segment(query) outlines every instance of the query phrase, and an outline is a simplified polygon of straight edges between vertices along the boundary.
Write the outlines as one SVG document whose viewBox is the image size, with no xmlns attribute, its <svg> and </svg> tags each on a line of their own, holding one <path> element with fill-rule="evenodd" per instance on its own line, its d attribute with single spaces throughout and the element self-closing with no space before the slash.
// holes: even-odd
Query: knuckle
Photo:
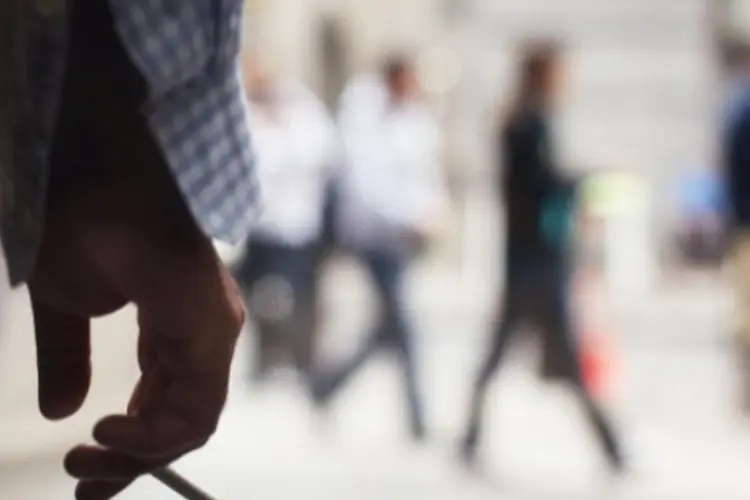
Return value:
<svg viewBox="0 0 750 500">
<path fill-rule="evenodd" d="M 192 442 L 192 449 L 198 449 L 204 447 L 209 441 L 216 431 L 216 425 L 203 425 L 197 431 Z"/>
<path fill-rule="evenodd" d="M 212 435 L 213 434 L 207 434 L 209 435 L 204 435 L 197 439 L 196 442 L 196 448 L 201 448 L 205 446 L 209 441 Z"/>
<path fill-rule="evenodd" d="M 211 419 L 207 424 L 203 426 L 202 435 L 205 440 L 204 444 L 217 432 L 218 428 L 218 419 Z"/>
<path fill-rule="evenodd" d="M 246 315 L 244 306 L 241 300 L 232 300 L 229 305 L 225 314 L 224 329 L 225 329 L 224 333 L 227 337 L 237 341 L 245 323 Z"/>
<path fill-rule="evenodd" d="M 246 310 L 243 303 L 240 301 L 237 302 L 232 309 L 232 329 L 238 336 L 245 323 L 246 319 Z"/>
</svg>

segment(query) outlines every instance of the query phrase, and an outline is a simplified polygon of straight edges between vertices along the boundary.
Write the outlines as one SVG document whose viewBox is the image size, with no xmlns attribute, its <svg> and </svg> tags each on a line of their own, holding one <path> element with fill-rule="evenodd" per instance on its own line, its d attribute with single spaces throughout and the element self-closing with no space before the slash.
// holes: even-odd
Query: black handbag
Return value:
<svg viewBox="0 0 750 500">
<path fill-rule="evenodd" d="M 542 379 L 548 382 L 568 382 L 573 378 L 569 368 L 570 364 L 565 354 L 558 349 L 555 349 L 546 337 L 543 336 L 541 346 L 542 355 L 541 358 L 540 375 Z"/>
</svg>

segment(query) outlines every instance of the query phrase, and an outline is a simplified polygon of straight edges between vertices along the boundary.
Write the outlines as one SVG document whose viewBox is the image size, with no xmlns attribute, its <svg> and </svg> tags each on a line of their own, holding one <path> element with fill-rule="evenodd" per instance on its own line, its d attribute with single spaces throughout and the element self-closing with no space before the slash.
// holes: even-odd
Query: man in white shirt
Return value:
<svg viewBox="0 0 750 500">
<path fill-rule="evenodd" d="M 381 75 L 358 76 L 343 93 L 340 122 L 344 154 L 344 167 L 339 184 L 339 236 L 341 244 L 361 259 L 372 279 L 381 305 L 381 316 L 371 335 L 352 359 L 334 373 L 326 374 L 316 386 L 316 399 L 323 405 L 380 347 L 389 346 L 396 350 L 403 365 L 407 395 L 409 401 L 411 430 L 413 438 L 421 440 L 425 433 L 424 419 L 416 375 L 412 333 L 403 299 L 403 281 L 410 263 L 432 231 L 445 199 L 439 159 L 441 135 L 426 105 L 420 100 L 419 86 L 412 63 L 407 58 L 395 57 L 386 63 Z"/>
<path fill-rule="evenodd" d="M 314 247 L 321 235 L 325 192 L 334 158 L 336 138 L 335 126 L 323 104 L 311 91 L 296 83 L 286 82 L 276 78 L 258 60 L 247 60 L 246 71 L 252 130 L 257 163 L 257 173 L 262 194 L 262 211 L 247 245 L 246 255 L 237 268 L 238 279 L 245 289 L 249 309 L 257 327 L 258 340 L 254 367 L 256 380 L 263 379 L 271 366 L 272 354 L 287 354 L 289 346 L 297 368 L 306 373 L 310 364 L 310 350 L 304 348 L 305 322 L 309 311 L 306 303 L 313 280 Z"/>
</svg>

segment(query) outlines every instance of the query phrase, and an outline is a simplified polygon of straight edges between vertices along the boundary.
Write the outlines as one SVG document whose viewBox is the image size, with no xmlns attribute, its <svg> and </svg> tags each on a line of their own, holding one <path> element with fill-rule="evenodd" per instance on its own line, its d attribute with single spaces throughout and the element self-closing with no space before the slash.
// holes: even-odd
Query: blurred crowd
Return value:
<svg viewBox="0 0 750 500">
<path fill-rule="evenodd" d="M 423 401 L 424 387 L 418 376 L 419 348 L 404 284 L 408 271 L 446 226 L 452 207 L 442 162 L 444 140 L 431 107 L 426 102 L 413 56 L 395 53 L 387 56 L 369 72 L 354 75 L 346 85 L 333 116 L 317 96 L 298 82 L 286 80 L 256 54 L 245 56 L 245 77 L 262 198 L 262 212 L 246 244 L 222 250 L 244 293 L 255 343 L 249 378 L 255 385 L 268 380 L 278 367 L 294 367 L 312 402 L 322 410 L 375 353 L 388 350 L 397 356 L 402 374 L 411 436 L 418 442 L 428 437 Z M 573 388 L 613 470 L 624 471 L 625 458 L 616 432 L 592 391 L 593 382 L 587 382 L 570 297 L 576 267 L 578 223 L 588 217 L 579 210 L 582 187 L 589 178 L 566 176 L 554 141 L 553 120 L 566 87 L 566 53 L 555 40 L 530 40 L 519 52 L 519 82 L 493 131 L 495 148 L 493 188 L 506 206 L 506 250 L 496 256 L 506 283 L 503 294 L 493 301 L 496 311 L 486 357 L 479 365 L 460 455 L 469 463 L 473 463 L 480 440 L 484 402 L 488 384 L 503 362 L 512 340 L 530 323 L 542 342 L 544 379 L 568 382 Z M 327 261 L 343 254 L 355 259 L 364 269 L 377 299 L 377 316 L 348 361 L 333 367 L 319 362 L 320 289 Z"/>
<path fill-rule="evenodd" d="M 168 311 L 182 329 L 213 335 L 203 346 L 220 352 L 227 378 L 236 336 L 226 338 L 228 349 L 214 349 L 222 312 L 231 312 L 226 331 L 243 329 L 241 374 L 250 392 L 280 382 L 300 390 L 314 412 L 329 414 L 368 363 L 384 354 L 394 359 L 404 401 L 404 428 L 414 444 L 431 441 L 438 432 L 429 397 L 444 390 L 426 375 L 425 338 L 414 298 L 429 295 L 426 281 L 411 291 L 409 280 L 443 243 L 454 243 L 476 274 L 462 272 L 462 288 L 441 287 L 443 305 L 489 291 L 487 318 L 465 310 L 455 315 L 484 339 L 471 355 L 469 376 L 454 369 L 441 380 L 464 376 L 456 455 L 469 468 L 477 465 L 491 425 L 490 386 L 521 346 L 533 345 L 540 352 L 532 384 L 563 386 L 574 399 L 608 470 L 618 477 L 632 470 L 640 451 L 632 447 L 624 405 L 609 404 L 621 352 L 614 310 L 614 298 L 661 307 L 661 270 L 699 271 L 721 283 L 735 305 L 729 325 L 709 326 L 731 338 L 733 404 L 750 416 L 750 43 L 741 37 L 716 40 L 704 33 L 699 43 L 720 49 L 716 74 L 707 78 L 694 60 L 705 47 L 685 41 L 685 33 L 700 33 L 707 21 L 696 14 L 708 1 L 672 11 L 660 4 L 561 4 L 540 12 L 512 2 L 446 2 L 440 42 L 411 52 L 396 34 L 409 31 L 409 22 L 388 24 L 396 3 L 384 8 L 382 33 L 340 36 L 370 25 L 326 13 L 316 27 L 293 38 L 299 46 L 317 28 L 321 33 L 315 49 L 296 47 L 287 54 L 319 51 L 320 83 L 305 70 L 284 68 L 268 33 L 311 22 L 292 8 L 251 1 L 250 40 L 240 41 L 239 13 L 219 12 L 236 33 L 229 48 L 240 51 L 241 78 L 235 80 L 232 114 L 213 117 L 226 102 L 215 96 L 203 103 L 205 118 L 183 102 L 186 112 L 216 134 L 184 149 L 196 154 L 182 180 L 205 192 L 176 194 L 160 148 L 145 147 L 154 131 L 140 117 L 148 85 L 122 49 L 108 9 L 78 0 L 76 33 L 59 126 L 61 153 L 52 156 L 52 172 L 45 244 L 40 255 L 42 281 L 29 281 L 42 384 L 88 383 L 91 374 L 88 320 L 135 302 L 141 331 L 148 332 L 149 311 Z M 106 295 L 90 263 L 73 258 L 88 253 L 71 246 L 68 226 L 54 232 L 55 225 L 86 218 L 90 212 L 95 254 L 121 256 L 112 243 L 133 244 L 139 259 L 158 251 L 150 262 L 114 268 L 119 277 L 141 272 L 145 298 L 162 301 L 150 308 L 126 294 Z M 360 331 L 349 332 L 357 345 L 334 363 L 326 351 L 331 320 L 348 314 L 341 302 L 326 302 L 326 290 L 333 270 L 340 262 L 355 263 L 370 289 L 374 313 Z M 193 227 L 183 202 L 210 200 L 220 208 L 242 207 L 242 215 L 190 212 L 208 226 L 227 220 L 251 228 L 237 245 L 221 244 L 219 234 Z M 34 295 L 62 279 L 70 293 L 48 294 L 72 303 L 89 293 L 95 312 L 86 311 L 86 323 L 64 323 Z M 186 266 L 159 237 L 188 228 L 200 236 L 200 260 Z M 169 351 L 195 354 L 169 341 L 151 343 L 168 353 L 149 353 L 147 341 L 137 346 L 142 371 L 165 376 L 149 363 L 169 364 Z M 58 356 L 71 346 L 60 325 L 78 334 L 81 355 L 75 368 L 62 356 L 55 376 L 45 375 L 44 355 Z M 158 382 L 141 380 L 127 414 L 133 420 L 154 412 L 139 391 L 161 395 Z M 150 230 L 135 238 L 110 223 L 105 208 L 121 200 L 115 215 L 136 213 L 131 228 Z M 204 386 L 205 395 L 186 388 L 180 394 L 219 415 L 225 401 L 200 401 L 222 391 Z M 720 102 L 685 110 L 685 103 L 715 83 L 718 76 Z M 691 328 L 691 317 L 668 313 L 666 321 L 649 323 L 649 331 Z M 201 263 L 209 267 L 217 288 L 184 285 L 179 276 L 200 276 Z M 683 351 L 666 349 L 653 357 L 660 377 Z M 202 314 L 198 307 L 231 295 L 231 310 Z M 40 388 L 40 399 L 70 396 L 82 405 L 80 393 Z M 365 66 L 366 50 L 347 47 L 384 44 L 377 60 Z M 706 348 L 686 365 L 693 372 L 715 353 Z M 571 92 L 570 75 L 588 72 L 591 82 Z M 375 3 L 363 2 L 353 19 L 376 15 Z M 571 149 L 587 149 L 580 158 L 565 153 L 565 139 L 579 134 Z M 231 119 L 242 122 L 236 145 L 227 141 Z M 133 477 L 174 460 L 171 456 L 127 474 Z M 696 410 L 703 402 L 689 394 L 689 403 L 672 414 Z M 673 92 L 681 95 L 657 110 L 646 109 Z M 175 284 L 167 295 L 149 293 L 161 282 Z M 96 203 L 79 205 L 78 183 Z M 643 149 L 621 164 L 613 159 L 630 149 Z M 82 480 L 80 488 L 92 488 L 85 467 L 77 472 Z M 556 16 L 565 12 L 567 28 L 556 31 Z M 312 16 L 319 9 L 299 2 L 298 8 Z M 110 177 L 111 196 L 96 182 Z M 704 382 L 711 392 L 719 388 L 718 377 Z M 675 380 L 653 382 L 673 392 Z M 531 29 L 538 16 L 550 29 Z M 481 246 L 483 261 L 466 247 Z M 110 498 L 108 479 L 98 497 Z M 97 69 L 111 59 L 112 74 Z M 684 21 L 685 30 L 663 31 Z M 220 183 L 211 184 L 209 176 L 222 174 Z M 60 417 L 75 409 L 65 402 Z M 413 20 L 427 17 L 414 7 Z M 217 265 L 211 242 L 225 266 Z M 82 212 L 63 216 L 70 206 Z M 153 67 L 170 67 L 166 58 Z M 102 175 L 98 164 L 112 167 Z"/>
<path fill-rule="evenodd" d="M 83 406 L 92 376 L 91 321 L 135 305 L 140 339 L 107 337 L 109 353 L 122 359 L 124 346 L 133 346 L 133 369 L 141 374 L 125 415 L 105 418 L 93 430 L 97 446 L 79 446 L 66 457 L 66 471 L 78 481 L 78 498 L 109 499 L 146 472 L 177 490 L 184 481 L 167 467 L 186 453 L 203 446 L 218 427 L 219 416 L 248 409 L 228 398 L 235 346 L 251 401 L 268 386 L 291 388 L 316 415 L 329 415 L 342 398 L 359 402 L 347 389 L 373 360 L 388 355 L 400 386 L 404 415 L 377 415 L 378 423 L 397 419 L 414 445 L 437 440 L 448 417 L 458 416 L 455 456 L 471 470 L 480 463 L 482 447 L 510 448 L 514 440 L 492 440 L 491 384 L 531 345 L 540 354 L 522 393 L 546 396 L 527 385 L 563 387 L 573 399 L 608 472 L 619 478 L 637 468 L 641 449 L 631 444 L 635 407 L 683 440 L 712 441 L 714 426 L 738 431 L 718 412 L 693 427 L 674 421 L 722 405 L 704 395 L 730 391 L 732 408 L 750 414 L 750 37 L 730 34 L 750 31 L 747 0 L 662 2 L 626 0 L 618 2 L 405 1 L 187 2 L 175 9 L 150 0 L 36 2 L 33 9 L 13 0 L 3 10 L 7 82 L 0 91 L 0 220 L 11 289 L 27 284 L 31 325 L 17 326 L 18 308 L 5 307 L 14 330 L 36 332 L 39 408 L 48 419 L 67 418 Z M 354 341 L 350 351 L 332 362 L 329 340 L 349 317 L 348 303 L 326 300 L 328 290 L 355 295 L 336 273 L 339 264 L 354 265 L 364 279 L 374 314 L 346 336 Z M 3 345 L 7 398 L 15 405 L 23 364 L 10 342 Z M 702 304 L 726 294 L 733 311 L 686 306 L 662 308 L 674 288 Z M 548 452 L 539 422 L 504 399 L 497 400 L 532 431 L 520 440 Z M 632 356 L 634 403 L 613 402 L 625 354 Z M 448 355 L 437 349 L 428 329 L 477 334 Z M 680 340 L 666 349 L 645 348 L 621 333 L 624 324 L 651 341 L 667 330 Z M 705 330 L 713 342 L 685 355 L 686 330 Z M 452 265 L 461 277 L 441 283 L 410 279 Z M 449 411 L 428 403 L 459 378 Z M 670 406 L 679 385 L 688 400 L 661 413 L 648 405 Z M 414 301 L 441 296 L 428 315 Z M 470 301 L 484 304 L 450 313 L 439 309 Z M 436 262 L 449 244 L 454 262 Z M 680 483 L 689 484 L 689 464 L 680 470 Z M 273 420 L 281 415 L 263 407 L 257 411 Z M 133 382 L 112 366 L 109 376 Z M 554 421 L 566 417 L 539 405 Z M 19 429 L 33 429 L 22 414 Z"/>
<path fill-rule="evenodd" d="M 370 73 L 355 75 L 343 92 L 336 117 L 330 115 L 320 99 L 298 82 L 284 81 L 257 57 L 246 58 L 246 81 L 263 201 L 261 215 L 247 244 L 231 258 L 236 277 L 244 289 L 257 340 L 252 378 L 261 382 L 279 360 L 291 362 L 305 378 L 317 403 L 323 404 L 376 350 L 386 345 L 396 349 L 402 362 L 410 404 L 412 432 L 419 439 L 425 434 L 415 364 L 411 321 L 404 306 L 402 285 L 409 266 L 437 232 L 450 204 L 441 167 L 441 140 L 439 127 L 422 97 L 414 63 L 407 55 L 393 55 Z M 352 360 L 333 373 L 320 374 L 314 358 L 321 268 L 336 250 L 356 257 L 368 273 L 382 308 L 382 315 Z"/>
<path fill-rule="evenodd" d="M 443 169 L 445 138 L 432 109 L 425 97 L 414 57 L 407 53 L 391 53 L 370 70 L 350 77 L 332 113 L 316 94 L 299 82 L 286 79 L 258 54 L 245 55 L 245 80 L 263 202 L 260 217 L 248 242 L 223 254 L 244 291 L 255 344 L 249 377 L 253 384 L 265 383 L 280 366 L 293 367 L 315 406 L 324 410 L 330 401 L 375 353 L 386 350 L 396 354 L 403 377 L 411 436 L 417 441 L 429 437 L 422 399 L 425 388 L 418 377 L 419 348 L 403 282 L 408 271 L 446 226 L 453 207 Z M 591 260 L 593 253 L 578 241 L 595 221 L 584 199 L 605 182 L 594 182 L 596 175 L 569 177 L 555 145 L 555 117 L 565 94 L 566 52 L 556 40 L 538 38 L 519 48 L 516 84 L 493 126 L 493 188 L 505 209 L 506 248 L 498 255 L 505 287 L 495 301 L 495 315 L 485 359 L 480 360 L 461 448 L 462 458 L 472 464 L 480 441 L 486 387 L 505 359 L 510 341 L 529 324 L 541 340 L 543 354 L 542 379 L 567 382 L 574 390 L 612 468 L 625 471 L 626 459 L 618 434 L 598 402 L 584 340 L 576 329 L 573 283 L 581 268 L 581 255 Z M 747 46 L 737 42 L 728 53 L 726 71 L 728 86 L 723 134 L 724 169 L 686 171 L 677 184 L 680 215 L 676 241 L 683 263 L 716 267 L 733 247 L 734 263 L 747 270 L 747 190 L 745 120 L 750 121 L 747 78 L 750 56 Z M 365 272 L 377 299 L 378 314 L 349 360 L 336 367 L 320 363 L 321 287 L 327 264 L 341 254 L 357 260 Z M 749 321 L 742 316 L 737 330 L 743 367 L 750 367 Z M 738 300 L 747 301 L 746 270 L 737 282 Z M 750 379 L 742 389 L 750 406 Z M 602 187 L 600 198 L 613 194 Z"/>
</svg>

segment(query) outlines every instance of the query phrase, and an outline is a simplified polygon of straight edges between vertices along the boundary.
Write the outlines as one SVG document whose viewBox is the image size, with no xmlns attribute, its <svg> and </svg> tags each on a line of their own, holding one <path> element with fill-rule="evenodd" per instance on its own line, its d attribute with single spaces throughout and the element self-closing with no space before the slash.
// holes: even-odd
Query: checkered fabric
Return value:
<svg viewBox="0 0 750 500">
<path fill-rule="evenodd" d="M 247 107 L 238 63 L 241 44 L 242 0 L 109 0 L 116 28 L 130 56 L 145 78 L 151 92 L 148 104 L 143 110 L 191 210 L 204 231 L 213 238 L 235 244 L 245 237 L 255 219 L 257 191 L 247 114 Z"/>
</svg>

